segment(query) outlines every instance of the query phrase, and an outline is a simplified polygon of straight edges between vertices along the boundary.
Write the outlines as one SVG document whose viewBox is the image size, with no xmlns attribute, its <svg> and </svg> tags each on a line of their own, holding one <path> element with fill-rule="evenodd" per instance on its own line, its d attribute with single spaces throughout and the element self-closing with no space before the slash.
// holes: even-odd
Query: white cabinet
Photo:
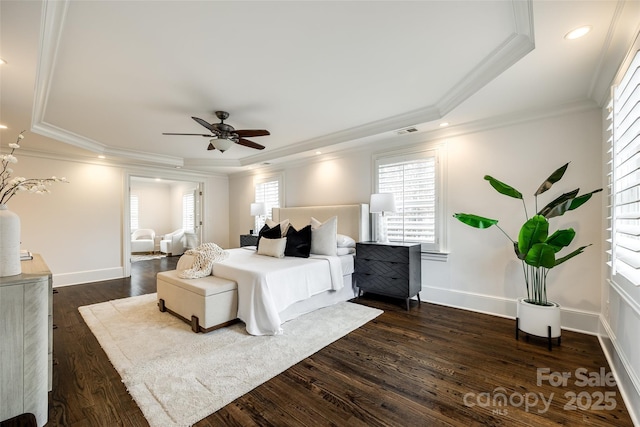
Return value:
<svg viewBox="0 0 640 427">
<path fill-rule="evenodd" d="M 36 417 L 39 426 L 44 426 L 48 419 L 48 393 L 51 389 L 52 359 L 52 275 L 40 255 L 34 255 L 33 260 L 21 262 L 22 274 L 0 278 L 0 421 L 25 413 L 33 413 Z"/>
</svg>

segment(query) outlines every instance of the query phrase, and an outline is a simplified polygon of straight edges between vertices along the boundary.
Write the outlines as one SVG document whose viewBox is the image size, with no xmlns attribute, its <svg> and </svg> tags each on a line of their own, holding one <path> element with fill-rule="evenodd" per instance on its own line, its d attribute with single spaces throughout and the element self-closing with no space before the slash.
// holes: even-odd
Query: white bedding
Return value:
<svg viewBox="0 0 640 427">
<path fill-rule="evenodd" d="M 260 255 L 253 251 L 241 248 L 227 250 L 231 254 L 226 260 L 214 263 L 212 275 L 236 281 L 238 285 L 238 318 L 245 322 L 247 332 L 253 335 L 276 335 L 282 333 L 280 313 L 295 302 L 307 299 L 314 295 L 330 290 L 340 290 L 343 286 L 342 262 L 338 256 L 313 255 L 309 258 L 296 258 L 292 257 L 278 258 Z"/>
</svg>

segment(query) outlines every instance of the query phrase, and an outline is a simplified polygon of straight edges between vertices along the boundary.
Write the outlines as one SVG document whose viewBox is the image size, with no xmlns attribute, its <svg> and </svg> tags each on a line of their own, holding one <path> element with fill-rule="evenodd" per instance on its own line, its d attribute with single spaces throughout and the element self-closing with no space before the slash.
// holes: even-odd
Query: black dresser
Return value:
<svg viewBox="0 0 640 427">
<path fill-rule="evenodd" d="M 417 243 L 393 243 L 359 242 L 356 245 L 355 271 L 353 276 L 359 289 L 359 297 L 363 291 L 391 297 L 405 299 L 408 311 L 410 298 L 417 295 L 419 303 L 420 301 L 419 292 L 421 288 L 421 245 Z"/>
</svg>

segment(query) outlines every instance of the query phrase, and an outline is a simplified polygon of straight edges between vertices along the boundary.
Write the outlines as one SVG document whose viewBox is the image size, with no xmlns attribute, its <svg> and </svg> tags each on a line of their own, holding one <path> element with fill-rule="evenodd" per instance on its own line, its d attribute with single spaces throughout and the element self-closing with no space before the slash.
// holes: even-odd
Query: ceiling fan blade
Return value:
<svg viewBox="0 0 640 427">
<path fill-rule="evenodd" d="M 255 129 L 247 129 L 243 130 L 235 130 L 234 132 L 240 137 L 251 137 L 266 136 L 271 134 L 268 130 L 261 129 L 263 130 Z"/>
<path fill-rule="evenodd" d="M 176 135 L 191 136 L 195 136 L 212 137 L 216 138 L 215 137 L 214 135 L 204 134 L 200 134 L 182 133 L 161 133 L 164 135 Z"/>
<path fill-rule="evenodd" d="M 252 148 L 260 150 L 264 149 L 265 147 L 261 145 L 243 138 L 239 138 L 236 142 L 238 144 Z"/>
<path fill-rule="evenodd" d="M 193 117 L 191 118 L 204 127 L 210 130 L 211 132 L 216 133 L 216 128 L 211 124 L 202 119 L 195 117 L 191 116 Z"/>
</svg>

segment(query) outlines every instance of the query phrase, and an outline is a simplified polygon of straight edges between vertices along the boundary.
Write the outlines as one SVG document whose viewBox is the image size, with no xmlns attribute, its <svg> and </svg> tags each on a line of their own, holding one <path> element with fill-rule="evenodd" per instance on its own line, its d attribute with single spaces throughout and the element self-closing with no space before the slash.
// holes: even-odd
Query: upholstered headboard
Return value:
<svg viewBox="0 0 640 427">
<path fill-rule="evenodd" d="M 319 206 L 301 207 L 273 208 L 272 213 L 272 219 L 276 222 L 280 222 L 288 218 L 297 230 L 311 223 L 309 218 L 313 217 L 322 222 L 334 216 L 338 216 L 337 227 L 338 233 L 347 235 L 358 241 L 370 241 L 369 210 L 369 204 L 354 204 L 352 205 Z"/>
</svg>

